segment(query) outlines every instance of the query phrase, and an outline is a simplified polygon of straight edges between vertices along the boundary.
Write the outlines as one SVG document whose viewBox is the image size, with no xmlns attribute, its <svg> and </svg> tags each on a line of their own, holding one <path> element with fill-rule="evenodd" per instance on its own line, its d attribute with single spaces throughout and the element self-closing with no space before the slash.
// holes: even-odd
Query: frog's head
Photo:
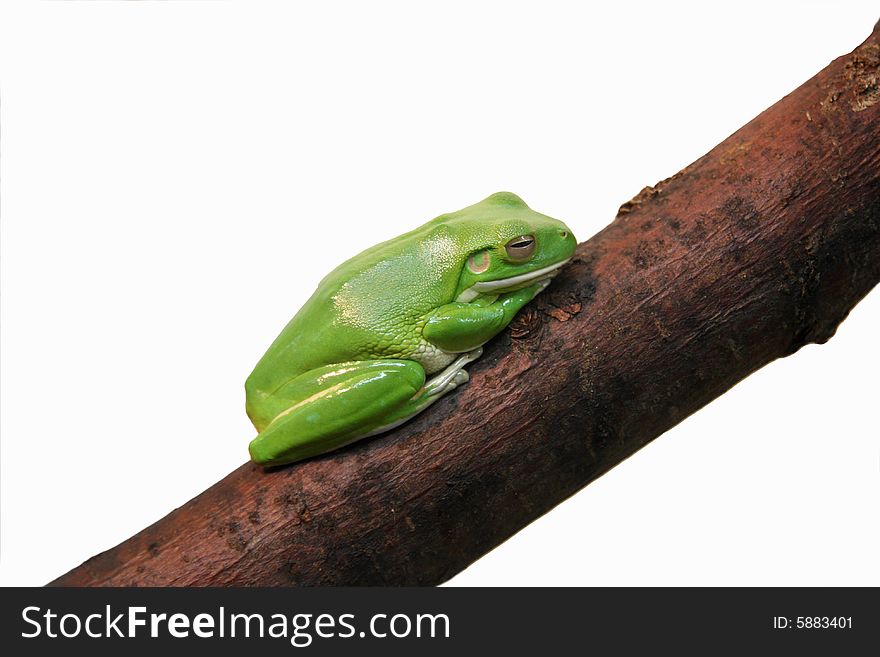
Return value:
<svg viewBox="0 0 880 657">
<path fill-rule="evenodd" d="M 577 242 L 572 232 L 563 222 L 533 211 L 517 196 L 508 192 L 499 192 L 476 204 L 454 213 L 438 218 L 458 242 L 463 260 L 461 274 L 456 291 L 456 300 L 467 302 L 482 296 L 491 296 L 523 288 L 541 281 L 548 281 L 573 255 Z"/>
</svg>

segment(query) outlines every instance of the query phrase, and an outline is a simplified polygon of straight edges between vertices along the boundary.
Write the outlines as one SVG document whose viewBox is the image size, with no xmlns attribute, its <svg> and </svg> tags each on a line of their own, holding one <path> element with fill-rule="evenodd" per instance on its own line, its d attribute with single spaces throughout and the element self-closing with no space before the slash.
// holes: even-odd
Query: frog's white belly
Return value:
<svg viewBox="0 0 880 657">
<path fill-rule="evenodd" d="M 442 370 L 454 361 L 460 354 L 445 351 L 426 341 L 422 340 L 410 356 L 411 359 L 421 364 L 425 371 L 429 375 Z"/>
</svg>

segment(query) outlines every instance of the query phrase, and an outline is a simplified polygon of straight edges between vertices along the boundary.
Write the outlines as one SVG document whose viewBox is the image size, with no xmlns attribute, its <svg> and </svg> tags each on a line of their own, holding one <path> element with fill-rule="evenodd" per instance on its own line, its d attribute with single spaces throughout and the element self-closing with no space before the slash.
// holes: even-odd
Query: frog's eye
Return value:
<svg viewBox="0 0 880 657">
<path fill-rule="evenodd" d="M 470 271 L 475 274 L 479 274 L 484 272 L 489 268 L 490 262 L 490 257 L 488 251 L 484 250 L 470 255 L 468 258 L 467 264 Z"/>
<path fill-rule="evenodd" d="M 505 248 L 509 259 L 514 262 L 523 262 L 529 259 L 533 255 L 535 247 L 535 239 L 533 235 L 523 235 L 512 239 L 506 244 Z"/>
</svg>

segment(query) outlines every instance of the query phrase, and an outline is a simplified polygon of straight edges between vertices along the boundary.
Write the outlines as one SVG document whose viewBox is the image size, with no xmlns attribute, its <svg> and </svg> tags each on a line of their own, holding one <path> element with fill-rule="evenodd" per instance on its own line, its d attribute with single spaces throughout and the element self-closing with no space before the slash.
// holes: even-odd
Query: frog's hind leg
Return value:
<svg viewBox="0 0 880 657">
<path fill-rule="evenodd" d="M 271 394 L 275 409 L 281 409 L 248 446 L 254 462 L 267 465 L 279 465 L 296 461 L 334 450 L 364 437 L 383 424 L 424 388 L 426 375 L 422 366 L 413 360 L 386 359 L 343 363 L 318 368 L 296 377 Z"/>
<path fill-rule="evenodd" d="M 478 348 L 461 355 L 449 366 L 426 383 L 424 368 L 416 361 L 392 359 L 343 363 L 315 369 L 295 378 L 271 394 L 275 409 L 281 409 L 250 444 L 249 449 L 254 462 L 266 465 L 279 465 L 304 459 L 337 449 L 360 439 L 379 434 L 403 423 L 469 379 L 463 367 L 480 356 L 482 349 Z"/>
<path fill-rule="evenodd" d="M 482 347 L 477 347 L 476 349 L 463 353 L 450 365 L 426 382 L 423 388 L 406 403 L 395 410 L 387 423 L 374 429 L 365 437 L 380 434 L 402 424 L 424 410 L 445 395 L 469 380 L 469 376 L 463 367 L 481 356 L 483 351 Z"/>
</svg>

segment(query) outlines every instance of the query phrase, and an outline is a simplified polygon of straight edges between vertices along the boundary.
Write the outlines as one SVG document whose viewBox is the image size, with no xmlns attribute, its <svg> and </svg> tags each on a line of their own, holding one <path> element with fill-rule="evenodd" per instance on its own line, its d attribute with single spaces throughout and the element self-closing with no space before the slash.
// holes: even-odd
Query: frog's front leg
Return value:
<svg viewBox="0 0 880 657">
<path fill-rule="evenodd" d="M 258 403 L 278 413 L 249 445 L 250 454 L 255 462 L 266 465 L 278 465 L 292 462 L 334 450 L 364 437 L 383 425 L 423 389 L 426 377 L 423 367 L 415 361 L 397 359 L 345 362 L 314 369 L 291 380 Z M 257 408 L 256 412 L 265 415 L 265 408 Z"/>
<path fill-rule="evenodd" d="M 439 307 L 430 314 L 423 330 L 423 335 L 429 342 L 445 351 L 458 353 L 470 351 L 482 345 L 503 330 L 512 320 L 518 311 L 547 286 L 549 279 L 518 290 L 500 295 L 495 301 L 487 305 L 483 305 L 477 302 L 455 302 Z"/>
</svg>

